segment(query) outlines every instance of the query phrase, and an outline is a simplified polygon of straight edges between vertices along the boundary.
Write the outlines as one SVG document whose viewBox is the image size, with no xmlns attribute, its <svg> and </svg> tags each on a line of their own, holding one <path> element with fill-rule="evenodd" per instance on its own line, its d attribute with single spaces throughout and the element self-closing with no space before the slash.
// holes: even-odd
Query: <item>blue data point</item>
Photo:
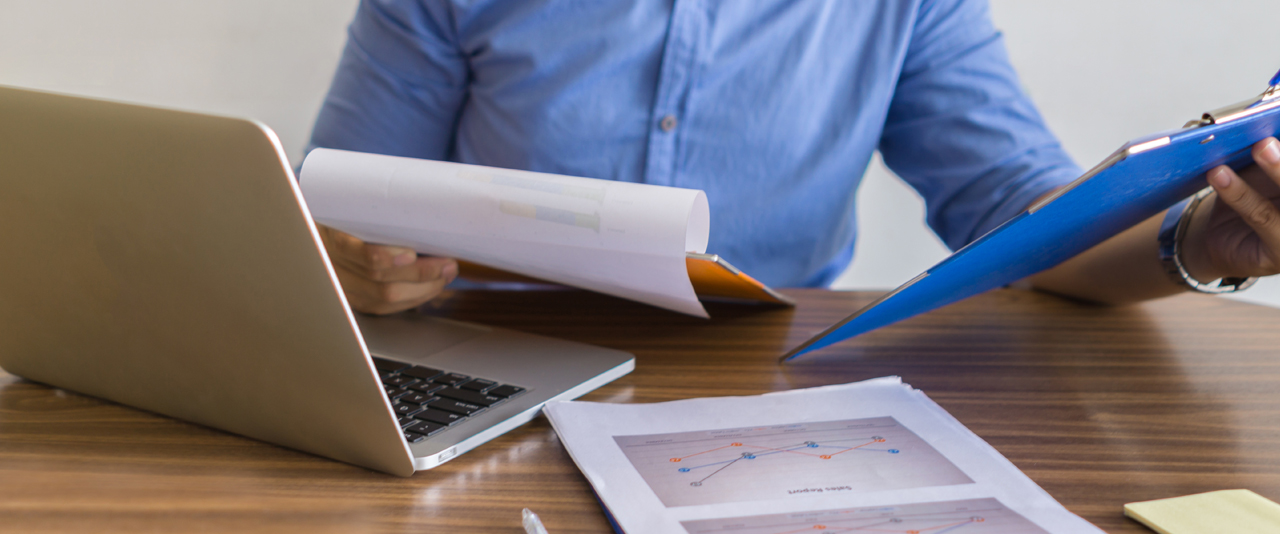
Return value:
<svg viewBox="0 0 1280 534">
<path fill-rule="evenodd" d="M 681 472 L 688 472 L 691 470 L 688 468 L 679 468 L 678 471 Z"/>
<path fill-rule="evenodd" d="M 891 454 L 898 454 L 900 451 L 897 449 L 890 449 L 887 451 Z"/>
</svg>

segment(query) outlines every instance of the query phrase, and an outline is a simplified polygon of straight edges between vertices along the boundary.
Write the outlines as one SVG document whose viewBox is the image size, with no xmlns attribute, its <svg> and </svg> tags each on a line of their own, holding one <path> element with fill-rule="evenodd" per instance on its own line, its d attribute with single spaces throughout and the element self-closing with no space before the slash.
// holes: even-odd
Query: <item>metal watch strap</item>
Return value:
<svg viewBox="0 0 1280 534">
<path fill-rule="evenodd" d="M 1217 294 L 1241 291 L 1251 286 L 1257 281 L 1257 277 L 1229 277 L 1208 283 L 1202 283 L 1190 275 L 1182 260 L 1182 243 L 1194 213 L 1199 204 L 1214 191 L 1207 187 L 1191 197 L 1176 204 L 1167 211 L 1158 235 L 1160 259 L 1163 270 L 1174 282 L 1200 292 Z"/>
</svg>

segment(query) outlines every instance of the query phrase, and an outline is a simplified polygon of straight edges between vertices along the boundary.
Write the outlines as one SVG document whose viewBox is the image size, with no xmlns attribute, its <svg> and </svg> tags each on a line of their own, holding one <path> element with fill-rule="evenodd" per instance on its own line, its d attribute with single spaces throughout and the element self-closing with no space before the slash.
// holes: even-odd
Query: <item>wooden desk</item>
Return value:
<svg viewBox="0 0 1280 534">
<path fill-rule="evenodd" d="M 1068 508 L 1111 533 L 1147 531 L 1121 516 L 1122 503 L 1228 488 L 1249 488 L 1280 501 L 1280 311 L 1194 294 L 1123 309 L 1096 308 L 1032 293 L 1006 290 L 983 295 L 832 348 L 787 367 L 774 364 L 779 353 L 873 299 L 875 294 L 789 290 L 801 304 L 794 311 L 715 306 L 708 322 L 582 292 L 456 294 L 433 313 L 624 349 L 637 354 L 637 371 L 585 398 L 613 402 L 652 402 L 697 396 L 744 395 L 898 375 L 930 396 L 1004 454 Z M 0 531 L 159 531 L 462 532 L 519 533 L 519 510 L 527 506 L 541 514 L 552 534 L 609 531 L 588 486 L 562 449 L 548 423 L 540 419 L 432 471 L 400 479 L 30 383 L 0 372 Z"/>
</svg>

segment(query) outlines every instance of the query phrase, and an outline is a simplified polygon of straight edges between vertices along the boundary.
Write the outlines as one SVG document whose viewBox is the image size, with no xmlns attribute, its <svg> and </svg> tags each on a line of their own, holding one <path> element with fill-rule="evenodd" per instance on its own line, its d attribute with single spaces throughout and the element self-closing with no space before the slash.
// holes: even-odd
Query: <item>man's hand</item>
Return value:
<svg viewBox="0 0 1280 534">
<path fill-rule="evenodd" d="M 1280 273 L 1280 161 L 1280 143 L 1274 138 L 1268 138 L 1254 145 L 1252 153 L 1256 164 L 1245 169 L 1238 174 L 1225 165 L 1208 172 L 1208 180 L 1217 195 L 1206 199 L 1196 211 L 1183 243 L 1183 259 L 1189 273 L 1198 280 L 1208 282 L 1224 277 L 1266 276 Z"/>
<path fill-rule="evenodd" d="M 407 248 L 369 244 L 353 236 L 328 227 L 316 225 L 348 301 L 355 311 L 373 314 L 389 314 L 417 307 L 439 295 L 446 284 L 454 280 L 458 273 L 458 265 L 452 258 L 420 257 L 412 250 Z"/>
<path fill-rule="evenodd" d="M 1209 182 L 1216 192 L 1197 206 L 1180 248 L 1182 260 L 1188 271 L 1196 280 L 1207 283 L 1225 277 L 1265 276 L 1280 273 L 1280 146 L 1273 137 L 1257 143 L 1253 148 L 1255 164 L 1238 174 L 1225 167 L 1214 168 L 1208 175 Z M 1160 265 L 1157 236 L 1165 214 L 1161 213 L 1059 265 L 1029 278 L 1033 287 L 1058 294 L 1099 303 L 1120 304 L 1162 297 L 1186 291 L 1187 287 L 1170 279 Z"/>
</svg>

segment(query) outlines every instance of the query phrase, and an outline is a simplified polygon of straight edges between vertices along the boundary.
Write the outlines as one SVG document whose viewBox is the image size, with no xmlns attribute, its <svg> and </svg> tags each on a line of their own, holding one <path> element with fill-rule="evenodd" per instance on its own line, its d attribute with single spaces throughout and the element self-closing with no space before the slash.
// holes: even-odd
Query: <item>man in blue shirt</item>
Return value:
<svg viewBox="0 0 1280 534">
<path fill-rule="evenodd" d="M 886 163 L 925 198 L 930 226 L 953 249 L 963 246 L 1081 174 L 1021 90 L 983 0 L 558 1 L 554 0 L 365 0 L 350 28 L 349 41 L 313 133 L 312 145 L 335 148 L 706 190 L 712 213 L 710 248 L 771 286 L 825 286 L 850 264 L 855 236 L 854 193 L 874 150 L 880 150 Z M 431 299 L 457 272 L 456 262 L 442 258 L 420 258 L 405 249 L 369 245 L 327 228 L 323 233 L 347 296 L 357 310 L 383 314 L 409 308 Z M 1182 289 L 1161 273 L 1154 237 L 1160 221 L 1154 219 L 1033 280 L 1038 287 L 1090 300 L 1121 302 L 1167 295 Z M 1201 210 L 1184 249 L 1188 266 L 1200 279 L 1275 273 L 1280 267 L 1280 211 L 1261 234 L 1218 201 Z M 1275 210 L 1271 202 L 1231 174 L 1223 183 L 1243 205 Z M 1279 149 L 1271 177 L 1258 168 L 1247 178 L 1272 197 L 1280 172 Z"/>
</svg>

